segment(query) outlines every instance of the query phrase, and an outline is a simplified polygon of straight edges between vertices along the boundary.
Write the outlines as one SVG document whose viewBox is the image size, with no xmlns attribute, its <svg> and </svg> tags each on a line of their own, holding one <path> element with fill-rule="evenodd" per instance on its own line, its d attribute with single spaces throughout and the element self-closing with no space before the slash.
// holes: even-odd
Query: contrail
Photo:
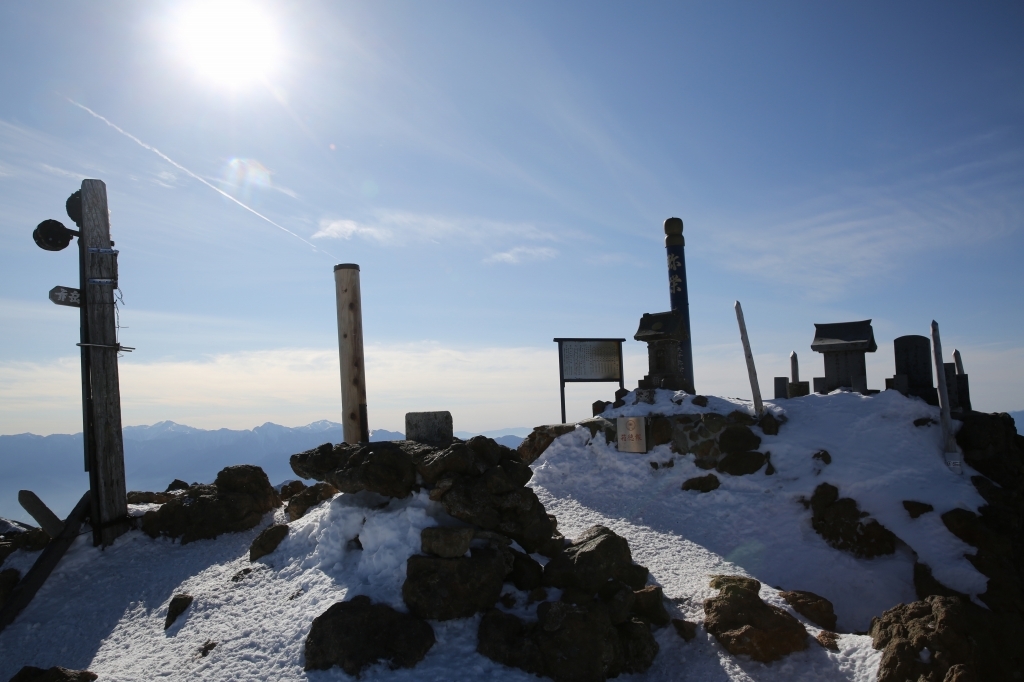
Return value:
<svg viewBox="0 0 1024 682">
<path fill-rule="evenodd" d="M 71 99 L 66 97 L 67 101 L 98 119 L 121 134 L 127 137 L 142 147 L 154 153 L 170 164 L 261 219 L 305 243 L 315 250 L 323 253 L 334 259 L 338 257 L 320 248 L 250 207 L 175 161 L 154 147 L 142 141 L 91 109 Z"/>
</svg>

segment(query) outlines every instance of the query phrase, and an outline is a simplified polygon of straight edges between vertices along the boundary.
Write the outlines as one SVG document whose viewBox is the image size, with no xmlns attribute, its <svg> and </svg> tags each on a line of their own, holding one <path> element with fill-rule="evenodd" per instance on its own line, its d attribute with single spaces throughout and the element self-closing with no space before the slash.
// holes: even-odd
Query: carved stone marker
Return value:
<svg viewBox="0 0 1024 682">
<path fill-rule="evenodd" d="M 887 380 L 887 386 L 907 395 L 921 398 L 931 405 L 939 405 L 938 396 L 933 381 L 931 343 L 927 337 L 918 335 L 907 335 L 894 339 L 895 368 L 896 373 L 891 382 Z"/>
<path fill-rule="evenodd" d="M 406 439 L 419 442 L 440 445 L 449 445 L 453 438 L 453 421 L 450 411 L 435 411 L 433 412 L 414 412 L 406 413 L 405 418 Z"/>
</svg>

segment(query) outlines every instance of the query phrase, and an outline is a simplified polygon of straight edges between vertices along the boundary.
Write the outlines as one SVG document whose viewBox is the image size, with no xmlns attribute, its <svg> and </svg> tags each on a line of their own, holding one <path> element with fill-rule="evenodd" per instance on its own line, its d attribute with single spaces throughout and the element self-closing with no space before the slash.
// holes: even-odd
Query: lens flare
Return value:
<svg viewBox="0 0 1024 682">
<path fill-rule="evenodd" d="M 258 4 L 229 0 L 216 0 L 195 3 L 183 8 L 174 23 L 175 48 L 183 59 L 206 78 L 217 84 L 231 88 L 240 88 L 266 78 L 281 64 L 281 48 L 278 35 L 271 18 L 263 12 Z"/>
</svg>

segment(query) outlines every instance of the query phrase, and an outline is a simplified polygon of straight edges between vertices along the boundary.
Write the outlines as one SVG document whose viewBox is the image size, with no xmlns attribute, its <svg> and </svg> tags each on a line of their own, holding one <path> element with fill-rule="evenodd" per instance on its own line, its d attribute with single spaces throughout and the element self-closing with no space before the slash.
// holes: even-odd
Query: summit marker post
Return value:
<svg viewBox="0 0 1024 682">
<path fill-rule="evenodd" d="M 361 311 L 360 270 L 358 264 L 338 264 L 334 269 L 336 292 L 343 426 L 344 442 L 352 444 L 369 441 Z"/>
</svg>

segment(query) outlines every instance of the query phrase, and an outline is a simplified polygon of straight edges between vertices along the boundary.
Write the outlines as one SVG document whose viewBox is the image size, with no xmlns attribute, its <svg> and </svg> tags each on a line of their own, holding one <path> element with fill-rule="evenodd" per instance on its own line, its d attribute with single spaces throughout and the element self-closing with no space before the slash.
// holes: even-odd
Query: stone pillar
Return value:
<svg viewBox="0 0 1024 682">
<path fill-rule="evenodd" d="M 683 220 L 673 217 L 664 221 L 665 241 L 667 256 L 671 310 L 679 316 L 681 323 L 681 330 L 684 336 L 678 343 L 678 369 L 683 385 L 683 390 L 691 394 L 695 394 L 689 312 L 688 307 L 688 294 L 685 261 L 685 243 L 683 235 Z"/>
</svg>

